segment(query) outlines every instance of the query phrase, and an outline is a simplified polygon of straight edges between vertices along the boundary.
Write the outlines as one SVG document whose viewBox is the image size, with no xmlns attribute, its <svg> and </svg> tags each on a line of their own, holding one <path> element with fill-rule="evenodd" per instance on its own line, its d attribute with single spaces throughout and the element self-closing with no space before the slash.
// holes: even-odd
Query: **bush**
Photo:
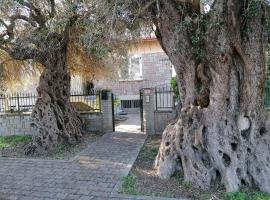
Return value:
<svg viewBox="0 0 270 200">
<path fill-rule="evenodd" d="M 175 76 L 171 78 L 171 87 L 173 91 L 176 96 L 177 99 L 181 98 L 180 97 L 180 95 L 178 87 L 177 80 L 176 76 Z"/>
</svg>

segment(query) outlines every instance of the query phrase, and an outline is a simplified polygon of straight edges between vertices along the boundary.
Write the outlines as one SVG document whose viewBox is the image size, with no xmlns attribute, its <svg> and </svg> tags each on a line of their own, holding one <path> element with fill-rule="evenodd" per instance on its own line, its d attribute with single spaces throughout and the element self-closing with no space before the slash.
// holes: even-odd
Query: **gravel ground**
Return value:
<svg viewBox="0 0 270 200">
<path fill-rule="evenodd" d="M 0 157 L 21 158 L 41 159 L 45 159 L 52 160 L 50 159 L 64 160 L 68 160 L 74 157 L 75 156 L 84 149 L 90 144 L 97 140 L 97 139 L 103 135 L 103 133 L 93 132 L 89 133 L 84 134 L 82 138 L 76 143 L 72 145 L 66 145 L 62 144 L 57 146 L 53 151 L 47 152 L 42 153 L 44 154 L 25 155 L 24 153 L 24 149 L 28 142 L 23 142 L 11 147 L 8 147 L 0 148 Z"/>
</svg>

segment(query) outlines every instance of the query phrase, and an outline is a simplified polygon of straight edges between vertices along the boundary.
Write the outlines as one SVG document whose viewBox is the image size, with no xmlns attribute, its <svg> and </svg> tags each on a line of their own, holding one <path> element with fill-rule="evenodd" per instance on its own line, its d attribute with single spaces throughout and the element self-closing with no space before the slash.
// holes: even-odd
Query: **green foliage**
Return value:
<svg viewBox="0 0 270 200">
<path fill-rule="evenodd" d="M 157 148 L 159 147 L 154 147 L 148 148 L 144 146 L 141 150 L 140 154 L 140 158 L 143 159 L 147 159 L 154 160 L 157 154 L 159 149 Z"/>
<path fill-rule="evenodd" d="M 173 91 L 177 98 L 179 98 L 179 96 L 180 96 L 178 87 L 177 80 L 176 76 L 175 76 L 171 78 L 171 87 L 173 90 Z"/>
<path fill-rule="evenodd" d="M 177 32 L 187 31 L 190 24 L 190 20 L 184 19 L 186 20 L 181 21 L 176 27 Z"/>
<path fill-rule="evenodd" d="M 136 177 L 132 176 L 133 175 L 130 175 L 123 177 L 122 182 L 123 180 L 121 192 L 127 194 L 135 195 L 139 195 L 139 193 L 136 188 Z"/>
<path fill-rule="evenodd" d="M 59 159 L 63 159 L 64 157 L 65 152 L 70 148 L 70 146 L 63 144 L 58 144 L 56 147 L 56 158 Z"/>
<path fill-rule="evenodd" d="M 181 32 L 187 32 L 187 33 L 190 37 L 190 39 L 192 47 L 192 52 L 193 56 L 196 61 L 200 61 L 204 56 L 202 49 L 203 41 L 204 38 L 206 34 L 205 30 L 204 32 L 205 23 L 203 19 L 196 15 L 191 15 L 193 16 L 187 17 L 179 23 L 176 27 L 176 31 L 180 33 Z M 182 46 L 184 46 L 180 43 L 175 51 L 177 51 L 181 52 L 185 50 Z M 197 21 L 197 25 L 195 26 L 194 27 L 193 21 Z"/>
<path fill-rule="evenodd" d="M 266 194 L 259 192 L 248 193 L 242 192 L 238 192 L 236 193 L 229 193 L 227 194 L 225 199 L 228 200 L 270 200 L 270 196 Z"/>
<path fill-rule="evenodd" d="M 193 55 L 195 59 L 195 60 L 200 61 L 204 56 L 201 46 L 202 46 L 202 41 L 205 36 L 205 34 L 201 28 L 198 28 L 195 32 L 195 34 L 191 35 L 192 51 Z"/>
<path fill-rule="evenodd" d="M 30 135 L 20 135 L 16 136 L 0 136 L 0 148 L 14 147 L 15 146 L 21 143 L 28 142 L 30 142 L 32 138 Z"/>
<path fill-rule="evenodd" d="M 183 182 L 185 188 L 190 189 L 192 187 L 192 183 L 188 181 L 184 181 L 186 182 Z"/>
<path fill-rule="evenodd" d="M 264 0 L 250 0 L 246 5 L 246 7 L 244 11 L 244 17 L 248 18 L 252 18 L 256 16 L 257 15 L 259 10 L 260 10 L 259 8 L 261 7 L 264 2 Z"/>
<path fill-rule="evenodd" d="M 174 172 L 174 174 L 172 176 L 172 178 L 176 178 L 175 179 L 182 182 L 183 180 L 184 182 L 184 178 L 183 173 L 180 173 L 180 171 L 178 171 Z"/>
<path fill-rule="evenodd" d="M 242 23 L 243 25 L 241 31 L 241 32 L 244 36 L 245 34 L 253 32 L 254 28 L 256 28 L 253 23 L 249 23 L 252 22 L 253 22 L 254 18 L 261 14 L 263 11 L 264 13 L 264 20 L 262 20 L 262 22 L 264 26 L 264 33 L 269 36 L 270 34 L 270 15 L 269 17 L 270 11 L 269 2 L 265 0 L 248 0 L 250 1 L 245 1 L 245 6 L 243 10 L 241 18 L 242 18 Z M 240 0 L 243 1 L 245 0 Z"/>
<path fill-rule="evenodd" d="M 267 76 L 265 82 L 265 87 L 264 85 L 265 89 L 264 87 L 265 91 L 265 95 L 264 97 L 265 105 L 268 109 L 270 105 L 270 53 L 269 55 L 270 51 L 270 49 L 268 46 L 266 57 L 266 64 L 267 74 L 266 72 Z"/>
<path fill-rule="evenodd" d="M 114 107 L 116 108 L 120 106 L 121 102 L 119 99 L 114 99 Z"/>
<path fill-rule="evenodd" d="M 80 40 L 81 44 L 86 47 L 87 51 L 98 58 L 101 59 L 110 52 L 111 52 L 111 48 L 109 48 L 106 42 L 107 38 L 107 27 L 103 24 L 97 24 L 95 28 L 87 31 L 88 34 L 85 34 L 81 36 Z"/>
</svg>

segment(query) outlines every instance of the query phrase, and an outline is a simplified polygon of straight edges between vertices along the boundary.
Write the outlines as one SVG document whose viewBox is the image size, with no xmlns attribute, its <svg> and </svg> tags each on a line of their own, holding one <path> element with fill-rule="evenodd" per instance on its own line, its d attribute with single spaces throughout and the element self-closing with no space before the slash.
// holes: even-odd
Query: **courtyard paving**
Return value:
<svg viewBox="0 0 270 200">
<path fill-rule="evenodd" d="M 169 199 L 167 198 L 162 198 L 138 196 L 133 196 L 123 195 L 118 193 L 119 187 L 123 176 L 127 175 L 141 148 L 145 140 L 146 136 L 140 133 L 122 132 L 106 133 L 98 140 L 90 145 L 72 160 L 68 161 L 50 160 L 22 159 L 0 158 L 0 200 L 88 200 L 105 200 L 110 199 L 129 200 L 134 199 L 138 200 L 157 199 Z"/>
</svg>

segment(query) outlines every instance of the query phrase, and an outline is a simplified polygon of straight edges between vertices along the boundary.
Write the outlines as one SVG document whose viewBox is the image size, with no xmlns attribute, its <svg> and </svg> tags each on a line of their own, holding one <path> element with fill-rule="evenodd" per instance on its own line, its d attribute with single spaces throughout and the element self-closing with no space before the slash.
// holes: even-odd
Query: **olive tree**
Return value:
<svg viewBox="0 0 270 200">
<path fill-rule="evenodd" d="M 155 166 L 161 178 L 168 178 L 177 170 L 183 170 L 185 181 L 190 182 L 195 186 L 207 189 L 216 181 L 221 181 L 228 192 L 237 191 L 242 185 L 256 186 L 262 191 L 270 193 L 270 127 L 269 115 L 264 108 L 264 84 L 266 76 L 265 54 L 268 41 L 269 23 L 268 11 L 269 7 L 269 2 L 265 0 L 215 0 L 211 1 L 189 0 L 179 0 L 125 1 L 104 1 L 109 5 L 114 5 L 118 9 L 115 21 L 117 27 L 117 21 L 124 22 L 126 28 L 133 27 L 144 27 L 150 24 L 155 32 L 157 38 L 176 70 L 179 90 L 181 94 L 182 108 L 176 120 L 167 126 L 162 137 L 162 142 L 156 160 Z"/>
<path fill-rule="evenodd" d="M 39 1 L 41 0 L 2 0 L 0 10 L 0 59 L 6 68 L 16 65 L 19 72 L 21 66 L 29 66 L 29 60 L 31 65 L 35 65 L 42 69 L 39 84 L 37 88 L 37 92 L 39 96 L 31 115 L 32 123 L 37 133 L 34 135 L 32 144 L 26 148 L 26 153 L 32 153 L 38 151 L 50 150 L 60 143 L 72 143 L 77 140 L 82 136 L 82 122 L 78 114 L 70 102 L 70 73 L 74 72 L 81 75 L 85 78 L 93 79 L 101 76 L 113 76 L 117 68 L 123 66 L 126 62 L 126 48 L 129 44 L 124 40 L 125 36 L 119 33 L 112 38 L 113 31 L 108 32 L 108 27 L 111 27 L 111 20 L 105 19 L 103 11 L 97 9 L 97 1 L 92 0 L 85 2 L 78 0 L 59 1 L 51 0 Z M 21 70 L 28 70 L 22 67 Z"/>
</svg>

